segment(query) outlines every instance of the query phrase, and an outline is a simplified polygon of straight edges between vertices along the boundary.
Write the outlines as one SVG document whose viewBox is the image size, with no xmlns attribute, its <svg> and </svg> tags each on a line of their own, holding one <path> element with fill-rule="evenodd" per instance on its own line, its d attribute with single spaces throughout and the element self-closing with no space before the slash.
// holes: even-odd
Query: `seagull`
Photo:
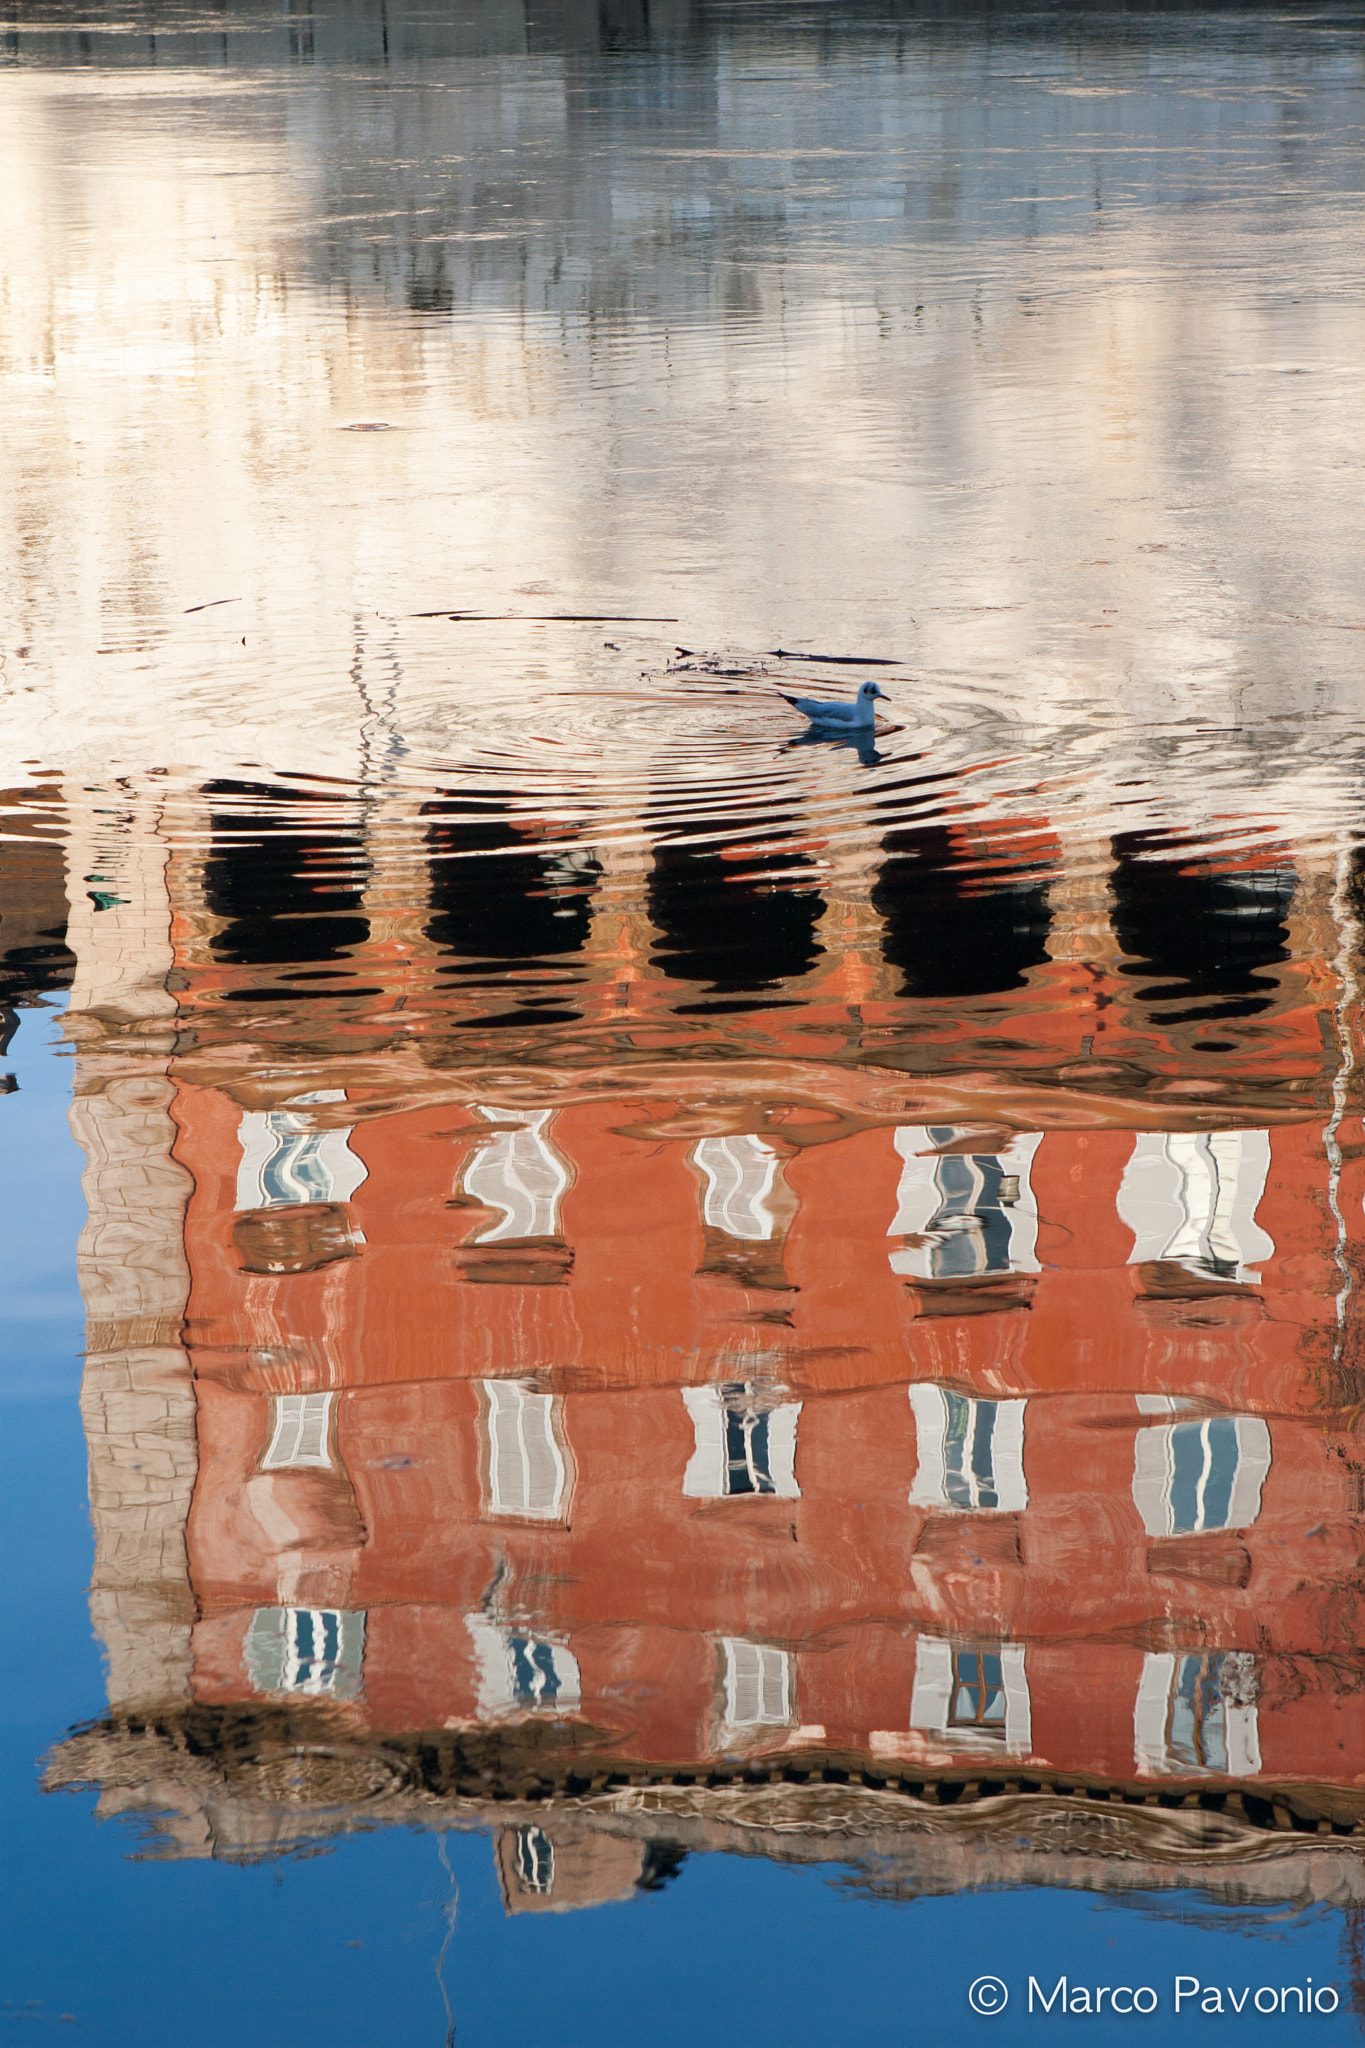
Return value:
<svg viewBox="0 0 1365 2048">
<path fill-rule="evenodd" d="M 860 686 L 855 702 L 833 701 L 827 702 L 789 695 L 785 692 L 778 692 L 785 700 L 809 719 L 812 725 L 834 729 L 872 728 L 876 724 L 875 700 L 887 695 L 874 681 L 866 681 Z"/>
</svg>

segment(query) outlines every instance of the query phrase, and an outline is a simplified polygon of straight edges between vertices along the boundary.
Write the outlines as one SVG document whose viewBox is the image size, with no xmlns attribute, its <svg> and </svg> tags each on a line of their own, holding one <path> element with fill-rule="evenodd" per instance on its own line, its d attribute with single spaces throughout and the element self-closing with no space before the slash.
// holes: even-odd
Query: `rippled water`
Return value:
<svg viewBox="0 0 1365 2048">
<path fill-rule="evenodd" d="M 1099 1986 L 1151 1987 L 1162 2029 L 1222 2023 L 1288 2040 L 1353 2037 L 1365 2007 L 1361 999 L 1362 29 L 1350 10 L 943 12 L 890 5 L 65 3 L 0 13 L 0 1000 L 6 1025 L 6 1512 L 13 1518 L 5 1791 L 13 1916 L 3 2019 L 109 2042 L 556 2038 L 629 2042 L 1032 2039 L 1087 2011 L 1100 2038 L 1123 2032 Z M 875 727 L 831 737 L 785 700 L 851 697 L 865 679 L 886 692 Z"/>
</svg>

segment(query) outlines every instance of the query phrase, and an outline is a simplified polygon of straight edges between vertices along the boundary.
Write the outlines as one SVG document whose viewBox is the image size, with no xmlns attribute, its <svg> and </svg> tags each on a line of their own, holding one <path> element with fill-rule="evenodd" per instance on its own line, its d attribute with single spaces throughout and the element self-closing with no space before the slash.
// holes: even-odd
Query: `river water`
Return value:
<svg viewBox="0 0 1365 2048">
<path fill-rule="evenodd" d="M 1356 2038 L 1365 2009 L 1365 1132 L 1362 1128 L 1365 25 L 1351 8 L 1010 10 L 748 0 L 36 0 L 0 11 L 0 982 L 6 1056 L 4 1214 L 6 2024 L 101 2043 L 637 2042 L 1034 2041 L 1087 2014 L 1094 2037 Z M 789 697 L 848 701 L 874 680 L 876 725 L 812 728 Z"/>
</svg>

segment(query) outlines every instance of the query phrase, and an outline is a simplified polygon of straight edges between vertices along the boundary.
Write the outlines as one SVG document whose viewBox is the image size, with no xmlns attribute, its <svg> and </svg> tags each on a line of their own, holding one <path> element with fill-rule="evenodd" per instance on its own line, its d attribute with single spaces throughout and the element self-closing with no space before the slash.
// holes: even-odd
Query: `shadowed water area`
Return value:
<svg viewBox="0 0 1365 2048">
<path fill-rule="evenodd" d="M 1365 945 L 1362 239 L 1365 25 L 1351 8 L 1056 10 L 578 0 L 0 3 L 0 1012 L 4 1078 L 5 1776 L 12 1924 L 0 2020 L 106 2043 L 635 2042 L 1027 2041 L 1087 2013 L 1096 2039 L 1128 2038 L 1098 1986 L 1153 1987 L 1159 2028 L 1347 2041 L 1365 2016 L 1365 1185 L 1360 1018 Z M 786 699 L 849 699 L 874 679 L 877 724 L 830 736 Z M 1008 2009 L 968 2006 L 989 1975 Z"/>
</svg>

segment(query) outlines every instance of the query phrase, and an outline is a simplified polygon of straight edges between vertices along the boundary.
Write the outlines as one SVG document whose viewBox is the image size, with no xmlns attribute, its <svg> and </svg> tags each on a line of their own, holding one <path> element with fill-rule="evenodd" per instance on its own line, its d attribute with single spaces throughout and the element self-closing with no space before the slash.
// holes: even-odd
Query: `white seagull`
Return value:
<svg viewBox="0 0 1365 2048">
<path fill-rule="evenodd" d="M 854 702 L 816 700 L 788 695 L 785 691 L 778 693 L 790 704 L 805 715 L 813 725 L 843 730 L 873 728 L 876 720 L 875 701 L 888 695 L 875 682 L 869 680 L 862 684 Z"/>
</svg>

